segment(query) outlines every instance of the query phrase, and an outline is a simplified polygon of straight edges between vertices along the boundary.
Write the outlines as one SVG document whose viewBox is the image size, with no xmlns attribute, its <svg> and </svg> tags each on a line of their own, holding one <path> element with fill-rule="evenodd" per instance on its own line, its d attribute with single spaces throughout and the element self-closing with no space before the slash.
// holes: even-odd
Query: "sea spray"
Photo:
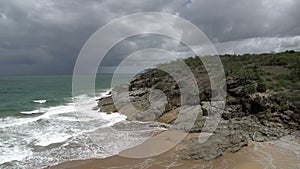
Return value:
<svg viewBox="0 0 300 169">
<path fill-rule="evenodd" d="M 97 105 L 96 101 L 98 98 L 82 95 L 71 99 L 71 102 L 61 105 L 41 108 L 28 112 L 25 111 L 19 112 L 24 115 L 17 117 L 11 116 L 1 119 L 0 134 L 0 151 L 2 152 L 0 156 L 0 168 L 12 167 L 17 168 L 23 167 L 28 168 L 39 168 L 43 166 L 53 165 L 64 161 L 85 159 L 92 158 L 102 158 L 114 155 L 125 149 L 141 143 L 151 136 L 153 132 L 161 129 L 151 126 L 151 123 L 127 122 L 125 116 L 118 113 L 108 114 L 91 109 Z M 100 93 L 100 97 L 106 97 L 110 91 L 106 91 Z M 80 108 L 76 107 L 80 104 Z"/>
</svg>

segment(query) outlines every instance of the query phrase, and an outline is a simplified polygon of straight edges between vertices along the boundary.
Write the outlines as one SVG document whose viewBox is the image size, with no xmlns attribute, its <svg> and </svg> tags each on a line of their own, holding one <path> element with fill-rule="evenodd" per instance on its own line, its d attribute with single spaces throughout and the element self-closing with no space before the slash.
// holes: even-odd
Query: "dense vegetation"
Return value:
<svg viewBox="0 0 300 169">
<path fill-rule="evenodd" d="M 153 69 L 150 69 L 139 75 L 130 82 L 129 89 L 131 93 L 133 105 L 141 111 L 147 110 L 150 106 L 148 99 L 151 89 L 158 89 L 164 92 L 167 99 L 167 103 L 164 110 L 164 115 L 184 105 L 192 106 L 199 104 L 204 107 L 211 101 L 219 101 L 213 96 L 218 96 L 218 89 L 222 89 L 226 87 L 226 105 L 224 113 L 222 115 L 223 119 L 227 120 L 235 118 L 248 117 L 255 119 L 264 125 L 270 122 L 283 125 L 288 128 L 300 128 L 300 52 L 287 51 L 280 53 L 254 54 L 236 55 L 224 55 L 220 56 L 223 65 L 226 78 L 226 86 L 218 86 L 212 91 L 210 87 L 210 81 L 204 65 L 199 57 L 192 57 L 181 60 L 177 60 L 162 64 Z M 188 66 L 198 86 L 198 91 L 191 85 L 193 81 L 188 71 L 183 71 L 182 63 Z M 174 79 L 174 75 L 180 76 L 179 80 Z M 118 111 L 109 109 L 108 112 Z"/>
<path fill-rule="evenodd" d="M 240 82 L 240 85 L 246 85 L 245 89 L 247 93 L 264 92 L 267 90 L 271 90 L 278 93 L 281 96 L 300 107 L 300 52 L 288 51 L 282 53 L 258 54 L 232 55 L 227 55 L 221 56 L 222 61 L 226 72 L 226 76 L 234 76 L 238 78 Z"/>
<path fill-rule="evenodd" d="M 280 53 L 253 54 L 235 55 L 225 55 L 219 56 L 222 62 L 224 67 L 227 84 L 227 107 L 232 111 L 230 117 L 250 115 L 261 116 L 260 119 L 276 121 L 282 123 L 281 118 L 288 122 L 290 116 L 296 122 L 288 125 L 299 126 L 298 122 L 300 111 L 300 52 L 290 51 Z M 149 70 L 137 78 L 140 79 L 131 83 L 132 90 L 145 87 L 149 88 L 153 87 L 161 90 L 165 92 L 169 99 L 166 111 L 170 111 L 180 105 L 180 93 L 179 89 L 181 85 L 189 84 L 188 79 L 186 79 L 181 82 L 176 82 L 171 75 L 160 69 L 167 66 L 172 71 L 178 71 L 176 66 L 179 60 L 168 63 L 162 64 L 155 69 Z M 191 57 L 183 60 L 190 68 L 197 81 L 200 92 L 199 95 L 201 101 L 209 101 L 211 97 L 210 82 L 206 70 L 199 57 Z M 191 90 L 189 94 L 191 95 L 189 103 L 193 103 L 193 99 L 196 97 Z"/>
<path fill-rule="evenodd" d="M 252 94 L 258 92 L 266 92 L 267 90 L 271 90 L 278 93 L 283 97 L 298 105 L 300 108 L 300 52 L 290 51 L 280 53 L 255 54 L 233 55 L 224 55 L 220 56 L 226 73 L 226 77 L 232 77 L 237 78 L 240 86 L 244 86 L 243 91 L 248 94 Z M 186 64 L 190 67 L 194 74 L 196 76 L 201 73 L 205 72 L 205 69 L 200 58 L 198 57 L 191 57 L 184 60 Z M 156 78 L 160 78 L 168 75 L 169 74 L 161 70 L 155 70 L 153 76 Z M 169 86 L 162 82 L 160 82 L 157 86 L 158 89 L 166 90 L 170 90 Z"/>
<path fill-rule="evenodd" d="M 202 131 L 214 133 L 205 144 L 199 144 L 198 138 L 192 138 L 182 144 L 188 148 L 179 153 L 182 159 L 200 159 L 209 160 L 217 157 L 221 155 L 225 152 L 235 152 L 248 144 L 248 140 L 260 142 L 263 141 L 275 140 L 300 130 L 300 52 L 288 51 L 282 53 L 231 55 L 224 55 L 220 56 L 226 76 L 226 86 L 222 86 L 223 83 L 215 84 L 216 89 L 210 90 L 210 81 L 204 65 L 199 57 L 191 57 L 186 59 L 173 61 L 163 64 L 157 66 L 157 68 L 147 70 L 133 79 L 129 84 L 121 87 L 129 87 L 129 91 L 130 101 L 135 108 L 134 110 L 126 103 L 122 104 L 117 110 L 111 97 L 103 98 L 99 100 L 99 106 L 103 112 L 120 112 L 127 116 L 128 120 L 149 121 L 155 120 L 162 123 L 171 124 L 175 129 L 184 130 L 191 133 L 197 133 Z M 216 112 L 222 112 L 222 118 L 216 130 L 208 128 L 202 129 L 209 115 L 214 115 Z M 218 109 L 218 97 L 213 98 L 220 93 L 218 89 L 225 89 L 222 87 L 226 87 L 226 103 L 225 108 Z M 161 95 L 150 95 L 154 88 L 163 91 L 166 97 L 161 97 Z M 199 92 L 191 85 L 193 81 L 191 77 L 191 72 L 197 82 Z M 119 103 L 126 99 L 122 94 L 118 95 Z M 185 71 L 181 64 L 187 65 L 192 72 Z M 198 111 L 197 119 L 191 114 L 192 110 Z M 188 127 L 194 119 L 196 121 L 191 129 Z M 212 73 L 213 78 L 219 78 Z M 115 88 L 116 94 L 119 88 Z M 200 104 L 201 109 L 197 109 Z M 168 99 L 166 103 L 164 99 Z M 209 60 L 212 58 L 205 58 Z"/>
</svg>

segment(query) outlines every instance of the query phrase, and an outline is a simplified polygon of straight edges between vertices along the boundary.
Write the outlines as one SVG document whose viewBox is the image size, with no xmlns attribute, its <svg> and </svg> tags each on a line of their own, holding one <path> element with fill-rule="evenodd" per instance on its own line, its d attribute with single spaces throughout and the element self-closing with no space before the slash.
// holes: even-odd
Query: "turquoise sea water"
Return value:
<svg viewBox="0 0 300 169">
<path fill-rule="evenodd" d="M 0 76 L 0 117 L 15 115 L 21 115 L 20 112 L 25 111 L 32 111 L 38 108 L 45 107 L 53 106 L 69 102 L 72 96 L 72 75 L 49 75 L 47 76 Z M 112 75 L 98 75 L 96 79 L 96 89 L 106 89 L 110 88 L 110 82 Z M 38 101 L 41 100 L 46 100 L 46 103 L 44 104 L 35 103 L 34 101 Z"/>
<path fill-rule="evenodd" d="M 72 75 L 49 76 L 0 76 L 0 168 L 41 168 L 45 166 L 53 165 L 65 161 L 92 158 L 100 158 L 113 155 L 133 145 L 140 143 L 150 136 L 155 129 L 150 124 L 135 122 L 127 122 L 125 116 L 118 113 L 108 114 L 92 109 L 97 106 L 96 98 L 104 97 L 108 94 L 111 87 L 111 81 L 112 75 L 98 75 L 95 82 L 95 91 L 88 89 L 80 95 L 72 96 Z M 127 75 L 119 75 L 115 84 L 123 83 L 129 80 Z"/>
<path fill-rule="evenodd" d="M 70 89 L 71 81 L 71 76 L 0 76 L 0 87 L 1 91 L 0 100 L 0 117 L 11 115 L 19 115 L 19 111 L 30 111 L 35 109 L 39 107 L 52 106 L 66 101 L 65 99 L 70 98 L 71 87 Z M 34 100 L 43 100 L 46 99 L 47 101 L 45 105 L 41 106 L 34 102 Z"/>
</svg>

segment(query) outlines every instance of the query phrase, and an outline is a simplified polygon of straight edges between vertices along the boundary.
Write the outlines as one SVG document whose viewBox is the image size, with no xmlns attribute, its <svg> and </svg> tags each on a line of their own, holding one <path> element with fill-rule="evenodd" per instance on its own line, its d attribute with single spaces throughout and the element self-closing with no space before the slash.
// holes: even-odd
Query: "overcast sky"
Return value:
<svg viewBox="0 0 300 169">
<path fill-rule="evenodd" d="M 193 0 L 189 1 L 183 0 L 108 0 L 104 1 L 98 0 L 1 0 L 0 5 L 0 74 L 61 74 L 72 73 L 76 59 L 82 47 L 91 35 L 107 23 L 126 15 L 141 12 L 163 12 L 177 15 L 191 22 L 202 30 L 214 44 L 219 54 L 230 53 L 260 53 L 273 51 L 277 52 L 289 49 L 300 50 L 300 0 Z M 146 35 L 129 38 L 116 46 L 108 53 L 102 65 L 104 72 L 118 65 L 124 57 L 140 49 L 151 48 L 160 48 L 186 54 L 187 49 L 173 39 L 154 35 Z M 159 56 L 150 56 L 155 59 L 160 59 Z"/>
</svg>

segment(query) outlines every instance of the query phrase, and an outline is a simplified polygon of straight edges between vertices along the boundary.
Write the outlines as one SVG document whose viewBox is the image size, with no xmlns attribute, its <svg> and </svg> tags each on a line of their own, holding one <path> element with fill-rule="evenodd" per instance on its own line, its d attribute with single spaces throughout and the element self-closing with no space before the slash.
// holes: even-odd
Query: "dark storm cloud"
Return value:
<svg viewBox="0 0 300 169">
<path fill-rule="evenodd" d="M 278 51 L 291 48 L 295 49 L 299 49 L 299 41 L 297 35 L 300 35 L 300 12 L 297 8 L 300 6 L 300 2 L 296 0 L 255 0 L 251 1 L 247 0 L 195 0 L 184 6 L 185 0 L 109 0 L 105 1 L 89 0 L 12 0 L 8 1 L 0 1 L 0 74 L 33 74 L 71 73 L 75 62 L 81 48 L 89 37 L 103 25 L 119 17 L 138 12 L 165 12 L 178 15 L 190 21 L 197 26 L 215 43 L 220 53 L 229 52 L 260 52 L 269 50 L 274 48 Z M 115 66 L 126 56 L 136 50 L 145 48 L 154 47 L 162 48 L 179 52 L 185 52 L 189 51 L 179 43 L 171 39 L 163 37 L 159 38 L 155 36 L 141 36 L 132 38 L 125 41 L 116 46 L 107 56 L 103 64 L 105 66 Z M 273 43 L 274 40 L 279 43 Z"/>
<path fill-rule="evenodd" d="M 92 10 L 91 7 L 95 8 L 92 1 L 88 2 L 64 1 L 27 1 L 12 1 L 0 2 L 0 12 L 1 16 L 0 23 L 0 36 L 1 40 L 0 45 L 0 62 L 1 65 L 0 70 L 0 74 L 6 74 L 11 72 L 16 73 L 20 68 L 25 67 L 26 69 L 18 73 L 70 73 L 75 62 L 75 58 L 78 54 L 82 46 L 89 36 L 103 24 L 105 20 L 94 21 L 99 18 L 98 10 Z M 103 15 L 105 14 L 105 10 L 101 10 Z M 30 70 L 26 68 L 30 66 Z"/>
</svg>

